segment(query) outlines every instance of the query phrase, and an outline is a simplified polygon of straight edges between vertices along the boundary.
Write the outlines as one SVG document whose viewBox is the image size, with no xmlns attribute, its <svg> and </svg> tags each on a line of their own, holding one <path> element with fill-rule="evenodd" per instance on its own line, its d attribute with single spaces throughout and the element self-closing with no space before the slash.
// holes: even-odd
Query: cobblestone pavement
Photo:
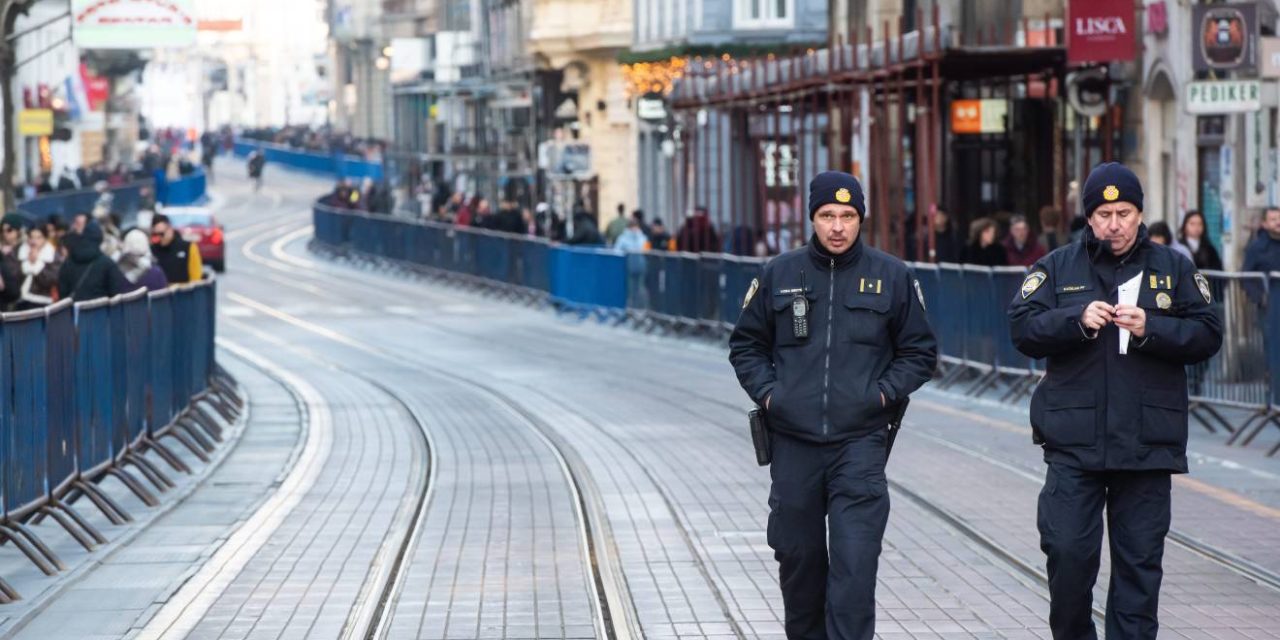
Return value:
<svg viewBox="0 0 1280 640">
<path fill-rule="evenodd" d="M 310 446 L 285 469 L 292 476 L 316 469 L 237 556 L 226 543 L 276 484 L 218 500 L 216 481 L 166 517 L 210 524 L 211 540 L 183 547 L 162 519 L 117 556 L 174 564 L 163 579 L 135 566 L 126 578 L 108 562 L 88 572 L 27 627 L 30 637 L 63 637 L 338 638 L 376 627 L 392 638 L 595 638 L 610 624 L 625 638 L 783 638 L 776 566 L 764 535 L 769 474 L 754 464 L 742 411 L 747 405 L 719 345 L 653 337 L 571 319 L 445 286 L 328 261 L 307 252 L 307 201 L 326 184 L 280 172 L 260 197 L 230 179 L 220 184 L 233 252 L 222 288 L 220 335 L 261 362 L 240 362 L 252 400 L 281 409 L 267 422 L 250 422 L 235 455 L 264 456 L 261 468 L 239 465 L 236 473 L 266 473 L 269 451 Z M 1033 514 L 1044 467 L 1029 440 L 1024 408 L 988 405 L 929 389 L 918 396 L 889 466 L 894 504 L 878 578 L 879 638 L 1048 638 L 1046 592 L 1034 574 L 1043 568 Z M 1280 464 L 1254 449 L 1225 448 L 1220 435 L 1193 432 L 1193 474 L 1175 480 L 1175 534 L 1166 555 L 1161 638 L 1280 638 L 1280 591 L 1237 567 L 1280 574 Z M 72 631 L 36 626 L 57 613 L 82 610 L 103 586 L 131 579 L 130 591 L 105 600 Z M 281 398 L 310 389 L 291 414 Z M 214 560 L 227 560 L 220 578 L 203 580 Z M 292 420 L 292 431 L 254 438 Z M 1205 544 L 1236 565 L 1209 558 Z"/>
</svg>

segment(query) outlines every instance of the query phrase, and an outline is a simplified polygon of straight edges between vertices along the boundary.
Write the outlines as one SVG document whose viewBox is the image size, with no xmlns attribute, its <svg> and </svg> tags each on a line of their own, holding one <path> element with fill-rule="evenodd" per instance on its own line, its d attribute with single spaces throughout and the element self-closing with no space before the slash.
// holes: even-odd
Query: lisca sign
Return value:
<svg viewBox="0 0 1280 640">
<path fill-rule="evenodd" d="M 1136 54 L 1136 34 L 1134 5 L 1130 2 L 1117 2 L 1113 0 L 1071 0 L 1069 7 L 1067 36 L 1068 62 L 1072 64 L 1095 62 L 1128 61 L 1134 59 Z"/>
</svg>

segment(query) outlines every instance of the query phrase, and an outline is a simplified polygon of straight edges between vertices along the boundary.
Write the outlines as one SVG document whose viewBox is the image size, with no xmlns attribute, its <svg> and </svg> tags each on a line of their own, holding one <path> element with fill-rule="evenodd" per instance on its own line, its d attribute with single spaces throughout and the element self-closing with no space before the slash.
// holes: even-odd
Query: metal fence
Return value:
<svg viewBox="0 0 1280 640">
<path fill-rule="evenodd" d="M 301 150 L 282 145 L 245 139 L 235 140 L 233 152 L 236 157 L 246 157 L 258 148 L 264 152 L 267 163 L 343 178 L 358 180 L 366 178 L 381 180 L 384 176 L 382 161 L 370 161 L 358 156 L 335 153 L 330 154 Z"/>
<path fill-rule="evenodd" d="M 215 283 L 211 279 L 149 294 L 144 288 L 128 294 L 77 303 L 65 300 L 42 309 L 0 315 L 0 519 L 0 536 L 11 542 L 45 574 L 52 575 L 66 568 L 62 561 L 28 526 L 50 517 L 89 551 L 107 539 L 72 506 L 85 497 L 115 525 L 133 520 L 130 514 L 94 483 L 107 476 L 115 477 L 148 506 L 158 504 L 155 494 L 176 486 L 163 471 L 141 454 L 150 449 L 179 472 L 192 470 L 160 440 L 171 435 L 205 460 L 213 439 L 221 437 L 205 406 L 231 421 L 244 407 L 214 360 Z M 0 579 L 0 603 L 18 599 L 20 595 Z"/>
<path fill-rule="evenodd" d="M 567 308 L 631 322 L 643 330 L 669 330 L 724 334 L 736 322 L 746 290 L 767 260 L 760 258 L 654 251 L 636 254 L 549 244 L 539 239 L 318 206 L 313 209 L 316 240 L 340 251 L 354 251 L 357 256 L 386 258 L 475 282 L 515 288 Z M 1204 272 L 1225 331 L 1223 347 L 1211 360 L 1187 369 L 1193 416 L 1208 430 L 1233 432 L 1231 441 L 1250 442 L 1269 425 L 1280 427 L 1280 304 L 1272 304 L 1271 293 L 1280 287 L 1280 274 Z M 1019 353 L 1010 340 L 1007 308 L 1025 278 L 1025 268 L 950 264 L 908 263 L 919 281 L 929 317 L 940 345 L 941 386 L 958 388 L 967 394 L 996 393 L 1005 402 L 1027 396 L 1044 374 L 1043 363 Z"/>
</svg>

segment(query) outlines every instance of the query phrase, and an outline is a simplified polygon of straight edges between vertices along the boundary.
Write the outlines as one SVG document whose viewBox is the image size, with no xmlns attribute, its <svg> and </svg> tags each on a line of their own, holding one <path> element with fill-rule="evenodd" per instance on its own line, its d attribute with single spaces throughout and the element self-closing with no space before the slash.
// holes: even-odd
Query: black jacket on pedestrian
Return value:
<svg viewBox="0 0 1280 640">
<path fill-rule="evenodd" d="M 173 284 L 191 282 L 191 243 L 175 233 L 174 238 L 168 245 L 158 244 L 152 244 L 151 249 L 156 263 L 164 273 L 169 283 Z"/>
<path fill-rule="evenodd" d="M 68 250 L 68 256 L 58 273 L 58 290 L 61 298 L 71 298 L 77 301 L 85 301 L 103 297 L 109 297 L 135 290 L 138 286 L 128 281 L 115 262 L 103 253 L 100 248 L 103 238 L 103 232 L 96 222 L 90 222 L 82 234 L 68 234 L 63 241 Z"/>
<path fill-rule="evenodd" d="M 1030 413 L 1034 441 L 1043 445 L 1045 461 L 1086 470 L 1161 470 L 1187 472 L 1188 389 L 1185 368 L 1216 354 L 1222 342 L 1222 323 L 1211 307 L 1210 287 L 1188 259 L 1170 248 L 1150 241 L 1144 224 L 1132 251 L 1118 257 L 1086 227 L 1083 240 L 1056 250 L 1035 263 L 1009 308 L 1012 340 L 1019 351 L 1032 358 L 1047 358 L 1046 375 L 1033 394 Z M 1141 288 L 1137 303 L 1147 315 L 1144 339 L 1131 338 L 1127 356 L 1119 354 L 1119 328 L 1111 323 L 1092 336 L 1079 321 L 1087 305 L 1098 299 L 1117 304 L 1118 286 L 1141 273 Z"/>
<path fill-rule="evenodd" d="M 932 377 L 936 364 L 936 341 L 927 320 L 918 286 L 901 260 L 858 242 L 840 256 L 830 256 L 813 238 L 809 245 L 782 254 L 771 260 L 753 285 L 730 340 L 730 360 L 746 393 L 762 408 L 769 398 L 768 416 L 771 428 L 815 443 L 841 442 L 886 427 L 896 405 Z M 793 313 L 795 298 L 802 293 L 807 301 L 808 337 L 797 337 Z"/>
</svg>

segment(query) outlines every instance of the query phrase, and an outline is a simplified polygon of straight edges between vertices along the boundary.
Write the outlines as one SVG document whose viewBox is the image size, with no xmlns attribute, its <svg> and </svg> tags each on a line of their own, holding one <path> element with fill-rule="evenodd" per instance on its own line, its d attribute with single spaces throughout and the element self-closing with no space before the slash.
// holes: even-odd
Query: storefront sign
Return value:
<svg viewBox="0 0 1280 640">
<path fill-rule="evenodd" d="M 1166 4 L 1164 0 L 1158 0 L 1149 4 L 1146 6 L 1147 24 L 1147 32 L 1157 36 L 1162 36 L 1166 34 L 1168 29 L 1168 16 Z"/>
<path fill-rule="evenodd" d="M 23 109 L 18 116 L 18 129 L 20 135 L 29 137 L 48 136 L 53 133 L 54 123 L 53 111 L 49 109 Z"/>
<path fill-rule="evenodd" d="M 1260 38 L 1260 49 L 1259 72 L 1261 77 L 1266 78 L 1280 78 L 1280 38 L 1274 37 Z"/>
<path fill-rule="evenodd" d="M 951 107 L 951 129 L 953 134 L 968 134 L 1001 133 L 1005 131 L 1005 124 L 1008 108 L 1007 101 L 1000 99 L 967 99 L 953 101 Z"/>
<path fill-rule="evenodd" d="M 1198 72 L 1213 71 L 1252 70 L 1257 68 L 1257 45 L 1258 35 L 1257 6 L 1253 3 L 1194 5 L 1192 15 L 1193 69 Z"/>
<path fill-rule="evenodd" d="M 1222 81 L 1200 81 L 1192 82 L 1187 85 L 1186 109 L 1188 114 L 1217 114 L 1253 112 L 1261 107 L 1261 82 L 1257 80 L 1224 80 Z"/>
<path fill-rule="evenodd" d="M 1132 3 L 1109 0 L 1073 0 L 1069 3 L 1068 36 L 1068 63 L 1073 64 L 1092 62 L 1127 61 L 1136 58 L 1136 35 L 1134 7 Z"/>
<path fill-rule="evenodd" d="M 194 15 L 194 0 L 71 0 L 72 32 L 74 43 L 82 49 L 148 49 L 166 47 L 187 47 L 195 44 L 198 22 Z"/>
<path fill-rule="evenodd" d="M 647 120 L 666 120 L 667 114 L 664 101 L 659 97 L 642 97 L 637 100 L 637 115 L 640 119 Z"/>
</svg>

